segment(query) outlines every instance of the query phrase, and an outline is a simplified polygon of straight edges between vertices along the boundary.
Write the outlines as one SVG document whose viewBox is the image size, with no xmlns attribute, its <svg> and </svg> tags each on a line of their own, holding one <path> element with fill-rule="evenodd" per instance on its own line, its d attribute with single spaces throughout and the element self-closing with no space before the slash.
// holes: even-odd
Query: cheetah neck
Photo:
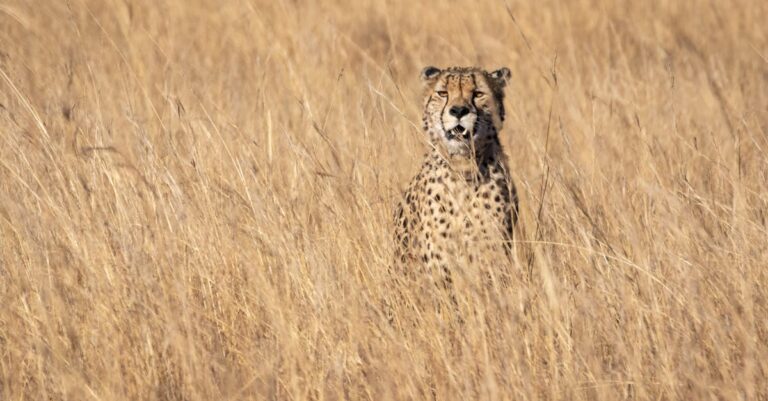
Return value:
<svg viewBox="0 0 768 401">
<path fill-rule="evenodd" d="M 451 169 L 460 175 L 467 177 L 484 177 L 488 175 L 489 167 L 493 166 L 500 162 L 503 156 L 502 150 L 497 136 L 491 136 L 477 143 L 473 153 L 468 156 L 460 155 L 452 155 L 448 154 L 443 146 L 433 146 L 433 152 L 437 158 L 444 160 Z"/>
</svg>

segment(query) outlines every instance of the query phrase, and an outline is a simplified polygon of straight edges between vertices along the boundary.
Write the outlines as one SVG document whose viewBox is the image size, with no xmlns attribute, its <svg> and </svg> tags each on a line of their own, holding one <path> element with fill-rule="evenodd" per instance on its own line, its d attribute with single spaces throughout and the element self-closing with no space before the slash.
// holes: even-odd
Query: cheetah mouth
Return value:
<svg viewBox="0 0 768 401">
<path fill-rule="evenodd" d="M 447 131 L 446 130 L 446 135 L 447 139 L 452 140 L 458 138 L 460 138 L 467 141 L 470 137 L 470 132 L 465 127 L 461 125 L 457 125 L 457 126 Z"/>
</svg>

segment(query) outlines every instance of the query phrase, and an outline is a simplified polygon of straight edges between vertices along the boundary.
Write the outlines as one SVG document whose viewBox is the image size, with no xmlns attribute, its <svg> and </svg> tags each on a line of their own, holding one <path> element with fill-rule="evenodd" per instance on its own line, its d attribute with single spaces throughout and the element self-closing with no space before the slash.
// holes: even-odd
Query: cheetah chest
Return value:
<svg viewBox="0 0 768 401">
<path fill-rule="evenodd" d="M 482 173 L 469 178 L 446 167 L 424 172 L 422 178 L 424 199 L 420 199 L 419 217 L 420 223 L 416 240 L 416 250 L 424 261 L 444 261 L 465 255 L 472 259 L 475 254 L 496 248 L 511 238 L 511 209 L 509 181 L 501 166 L 492 166 Z"/>
</svg>

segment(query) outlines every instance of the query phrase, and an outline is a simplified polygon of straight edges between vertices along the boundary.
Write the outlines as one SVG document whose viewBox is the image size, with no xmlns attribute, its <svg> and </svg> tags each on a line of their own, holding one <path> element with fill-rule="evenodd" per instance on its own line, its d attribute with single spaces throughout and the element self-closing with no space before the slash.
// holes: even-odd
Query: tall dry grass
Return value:
<svg viewBox="0 0 768 401">
<path fill-rule="evenodd" d="M 603 0 L 430 2 L 384 1 L 11 0 L 0 7 L 0 400 L 222 399 L 767 400 L 768 394 L 768 3 L 762 0 L 617 2 Z M 502 140 L 522 196 L 512 286 L 485 285 L 470 271 L 457 275 L 457 316 L 408 306 L 415 298 L 443 296 L 389 278 L 391 209 L 427 149 L 420 127 L 419 69 L 426 65 L 509 66 L 514 73 L 507 97 L 508 118 Z"/>
</svg>

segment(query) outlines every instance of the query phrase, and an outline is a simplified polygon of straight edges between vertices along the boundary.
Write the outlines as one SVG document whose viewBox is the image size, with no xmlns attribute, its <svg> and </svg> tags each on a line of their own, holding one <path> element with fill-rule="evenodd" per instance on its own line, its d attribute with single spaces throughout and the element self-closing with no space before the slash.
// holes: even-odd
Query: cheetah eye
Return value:
<svg viewBox="0 0 768 401">
<path fill-rule="evenodd" d="M 438 96 L 442 97 L 444 98 L 448 96 L 448 92 L 446 91 L 437 91 Z"/>
<path fill-rule="evenodd" d="M 474 98 L 481 98 L 485 96 L 486 94 L 484 92 L 480 91 L 475 91 L 473 94 Z"/>
</svg>

